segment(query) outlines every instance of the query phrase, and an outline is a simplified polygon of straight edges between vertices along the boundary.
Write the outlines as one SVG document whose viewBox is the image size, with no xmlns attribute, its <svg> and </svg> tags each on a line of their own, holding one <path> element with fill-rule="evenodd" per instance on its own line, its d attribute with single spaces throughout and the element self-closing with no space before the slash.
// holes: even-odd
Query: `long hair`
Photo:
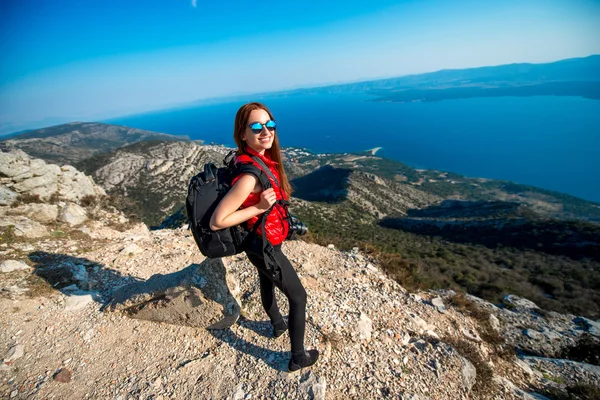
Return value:
<svg viewBox="0 0 600 400">
<path fill-rule="evenodd" d="M 252 102 L 244 105 L 239 109 L 236 115 L 234 125 L 234 139 L 238 147 L 237 154 L 240 155 L 244 153 L 246 149 L 246 142 L 242 140 L 242 136 L 247 126 L 250 113 L 254 110 L 261 109 L 267 112 L 271 120 L 275 120 L 271 112 L 264 104 L 257 102 Z M 277 162 L 277 168 L 280 179 L 281 188 L 286 194 L 288 198 L 291 197 L 292 189 L 284 169 L 281 157 L 281 152 L 277 132 L 275 131 L 273 143 L 271 149 L 267 149 L 265 152 L 271 160 Z"/>
</svg>

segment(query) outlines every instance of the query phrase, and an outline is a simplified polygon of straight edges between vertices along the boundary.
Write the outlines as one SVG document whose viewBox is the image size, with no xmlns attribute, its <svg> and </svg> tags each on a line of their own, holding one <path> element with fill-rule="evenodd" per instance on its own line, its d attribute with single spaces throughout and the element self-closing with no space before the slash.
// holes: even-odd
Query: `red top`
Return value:
<svg viewBox="0 0 600 400">
<path fill-rule="evenodd" d="M 265 226 L 267 238 L 272 245 L 277 245 L 282 243 L 286 238 L 288 234 L 289 228 L 286 211 L 281 204 L 276 203 L 271 212 L 267 217 Z M 267 166 L 273 175 L 280 181 L 280 177 L 276 167 L 278 163 L 272 160 L 266 155 L 261 155 L 247 145 L 245 151 L 250 154 L 259 157 Z M 257 193 L 251 192 L 242 204 L 241 208 L 246 208 L 259 203 L 261 192 Z M 262 168 L 247 154 L 243 154 L 235 158 L 235 164 L 252 164 L 262 170 Z M 287 200 L 285 192 L 269 177 L 272 186 L 275 192 L 277 200 Z M 251 229 L 260 217 L 260 214 L 249 219 L 246 223 L 247 228 Z M 259 225 L 257 229 L 257 234 L 262 236 L 262 227 Z M 233 180 L 232 185 L 242 176 L 240 175 Z"/>
</svg>

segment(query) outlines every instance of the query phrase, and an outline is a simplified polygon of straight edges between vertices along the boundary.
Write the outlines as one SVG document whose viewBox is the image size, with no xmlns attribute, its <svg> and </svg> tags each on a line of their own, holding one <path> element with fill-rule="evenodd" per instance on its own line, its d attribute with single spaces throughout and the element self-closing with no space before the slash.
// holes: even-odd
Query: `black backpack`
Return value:
<svg viewBox="0 0 600 400">
<path fill-rule="evenodd" d="M 218 168 L 212 163 L 204 164 L 204 171 L 194 176 L 189 183 L 186 201 L 186 207 L 190 228 L 195 241 L 203 255 L 210 258 L 216 258 L 238 254 L 245 250 L 246 240 L 253 231 L 266 219 L 266 211 L 254 226 L 249 230 L 240 225 L 215 231 L 210 229 L 210 220 L 214 211 L 227 192 L 231 189 L 233 179 L 243 173 L 250 173 L 256 176 L 265 190 L 272 187 L 270 180 L 266 174 L 272 175 L 269 169 L 259 157 L 251 156 L 261 167 L 260 169 L 250 164 L 244 164 L 234 165 L 235 151 L 231 151 L 223 161 L 224 167 Z"/>
</svg>

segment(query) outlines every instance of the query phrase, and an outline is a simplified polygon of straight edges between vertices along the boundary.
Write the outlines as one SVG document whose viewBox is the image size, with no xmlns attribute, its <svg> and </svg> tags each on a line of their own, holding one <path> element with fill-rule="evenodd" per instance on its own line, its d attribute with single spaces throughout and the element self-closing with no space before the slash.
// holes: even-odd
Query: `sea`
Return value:
<svg viewBox="0 0 600 400">
<path fill-rule="evenodd" d="M 282 147 L 302 147 L 317 153 L 335 153 L 358 152 L 381 147 L 376 155 L 397 160 L 415 168 L 455 172 L 465 176 L 507 180 L 560 192 L 600 203 L 600 101 L 574 97 L 551 96 L 476 98 L 427 102 L 396 103 L 375 101 L 373 97 L 361 94 L 300 94 L 285 96 L 258 96 L 170 109 L 108 120 L 104 122 L 172 134 L 186 135 L 193 139 L 233 146 L 233 121 L 237 109 L 247 101 L 261 101 L 271 109 L 278 124 L 278 133 Z"/>
</svg>

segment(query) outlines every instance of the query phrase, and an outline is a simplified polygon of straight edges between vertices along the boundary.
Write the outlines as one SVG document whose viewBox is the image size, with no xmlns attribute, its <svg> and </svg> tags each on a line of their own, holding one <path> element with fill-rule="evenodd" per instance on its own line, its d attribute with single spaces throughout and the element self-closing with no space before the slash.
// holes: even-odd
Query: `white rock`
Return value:
<svg viewBox="0 0 600 400">
<path fill-rule="evenodd" d="M 6 260 L 0 263 L 0 272 L 5 273 L 14 271 L 19 270 L 24 270 L 29 268 L 29 266 L 25 263 L 21 261 L 15 260 Z"/>
<path fill-rule="evenodd" d="M 61 209 L 58 219 L 59 221 L 64 222 L 72 226 L 78 225 L 84 222 L 88 219 L 86 211 L 80 206 L 76 204 L 72 203 L 67 203 L 67 205 Z"/>
<path fill-rule="evenodd" d="M 463 357 L 459 356 L 463 365 L 461 370 L 463 382 L 463 384 L 467 390 L 467 392 L 471 390 L 476 381 L 476 369 L 470 361 Z"/>
<path fill-rule="evenodd" d="M 245 394 L 243 390 L 243 384 L 241 383 L 237 385 L 234 391 L 233 398 L 233 400 L 243 400 L 245 395 Z"/>
<path fill-rule="evenodd" d="M 523 331 L 523 334 L 530 338 L 531 339 L 538 340 L 542 339 L 542 333 L 532 329 L 527 329 Z"/>
<path fill-rule="evenodd" d="M 600 322 L 597 322 L 584 317 L 577 317 L 572 321 L 578 324 L 583 325 L 586 330 L 591 334 L 595 336 L 600 336 Z"/>
<path fill-rule="evenodd" d="M 533 371 L 529 365 L 525 362 L 518 358 L 515 359 L 515 364 L 521 368 L 527 375 L 531 376 L 533 375 Z"/>
<path fill-rule="evenodd" d="M 98 296 L 96 292 L 87 292 L 79 291 L 81 292 L 76 292 L 66 298 L 65 303 L 65 311 L 76 311 L 80 310 L 84 308 L 89 304 L 94 301 L 94 297 Z"/>
<path fill-rule="evenodd" d="M 517 311 L 532 310 L 538 310 L 539 308 L 535 303 L 527 299 L 514 295 L 507 295 L 503 298 L 502 302 Z"/>
<path fill-rule="evenodd" d="M 3 185 L 0 185 L 0 206 L 5 206 L 12 205 L 16 200 L 18 196 L 18 194 Z"/>
<path fill-rule="evenodd" d="M 121 254 L 125 255 L 129 255 L 131 254 L 133 255 L 138 254 L 143 252 L 143 249 L 141 248 L 136 244 L 135 243 L 131 243 L 121 250 Z"/>
<path fill-rule="evenodd" d="M 370 318 L 365 314 L 361 312 L 356 328 L 360 339 L 365 339 L 368 343 L 371 339 L 372 333 L 372 322 Z"/>
<path fill-rule="evenodd" d="M 298 389 L 303 392 L 307 394 L 309 398 L 317 400 L 325 400 L 326 396 L 326 382 L 325 377 L 318 377 L 311 371 L 308 376 L 306 380 L 299 385 Z"/>
<path fill-rule="evenodd" d="M 56 221 L 58 214 L 58 206 L 53 204 L 33 203 L 27 205 L 24 207 L 23 214 L 27 215 L 31 219 L 41 223 L 50 223 Z"/>
<path fill-rule="evenodd" d="M 411 338 L 410 334 L 407 332 L 403 332 L 401 336 L 401 341 L 403 346 L 407 346 L 410 342 Z"/>
<path fill-rule="evenodd" d="M 413 313 L 407 313 L 411 318 L 417 327 L 425 331 L 425 330 L 429 330 L 429 325 L 427 322 L 417 315 Z"/>
<path fill-rule="evenodd" d="M 492 328 L 493 329 L 497 332 L 501 331 L 500 330 L 500 322 L 497 317 L 493 314 L 490 314 L 489 321 Z"/>
<path fill-rule="evenodd" d="M 47 228 L 39 223 L 21 215 L 17 215 L 13 216 L 6 216 L 0 219 L 0 227 L 13 226 L 15 236 L 27 238 L 38 238 L 43 237 L 48 235 L 48 231 Z"/>
<path fill-rule="evenodd" d="M 431 302 L 434 307 L 441 313 L 445 313 L 446 312 L 446 308 L 444 304 L 442 299 L 439 297 L 437 297 L 433 299 L 432 298 Z"/>
<path fill-rule="evenodd" d="M 11 362 L 19 358 L 23 357 L 24 353 L 24 346 L 22 345 L 17 345 L 12 347 L 8 350 L 8 351 L 4 359 L 4 362 Z"/>
</svg>

